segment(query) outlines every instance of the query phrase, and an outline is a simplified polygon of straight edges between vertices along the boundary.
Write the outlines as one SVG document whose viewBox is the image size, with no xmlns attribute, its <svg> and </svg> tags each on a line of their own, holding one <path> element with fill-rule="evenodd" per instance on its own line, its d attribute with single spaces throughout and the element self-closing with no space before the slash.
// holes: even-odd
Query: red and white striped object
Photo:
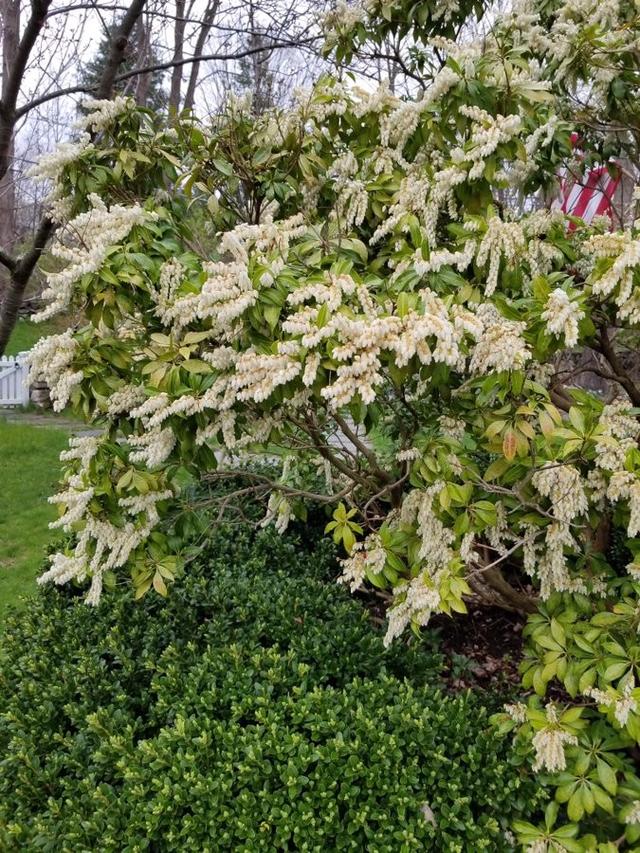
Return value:
<svg viewBox="0 0 640 853">
<path fill-rule="evenodd" d="M 606 215 L 613 219 L 613 198 L 621 179 L 621 169 L 616 170 L 618 175 L 614 178 L 605 164 L 593 168 L 583 174 L 571 174 L 568 169 L 563 169 L 560 175 L 560 198 L 553 202 L 552 209 L 559 209 L 566 214 L 580 218 L 587 224 L 591 222 L 595 216 Z M 580 136 L 575 131 L 571 136 L 571 144 L 577 156 L 581 159 Z M 569 230 L 574 230 L 576 224 L 572 222 L 568 225 Z"/>
<path fill-rule="evenodd" d="M 590 223 L 595 216 L 606 215 L 612 218 L 613 208 L 613 198 L 620 181 L 620 171 L 616 177 L 611 175 L 607 167 L 603 165 L 592 168 L 583 175 L 573 176 L 566 173 L 561 177 L 560 198 L 554 202 L 553 209 L 560 209 L 566 214 L 580 218 L 586 223 Z M 569 230 L 575 229 L 575 223 L 569 223 Z"/>
</svg>

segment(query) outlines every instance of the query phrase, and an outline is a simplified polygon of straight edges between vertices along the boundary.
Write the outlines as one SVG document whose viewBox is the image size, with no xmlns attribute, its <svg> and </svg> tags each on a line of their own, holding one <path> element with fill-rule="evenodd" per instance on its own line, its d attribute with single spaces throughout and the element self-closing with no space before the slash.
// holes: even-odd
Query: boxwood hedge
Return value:
<svg viewBox="0 0 640 853">
<path fill-rule="evenodd" d="M 333 560 L 325 545 L 312 546 L 301 538 L 221 531 L 212 536 L 206 555 L 177 582 L 166 601 L 152 596 L 133 603 L 128 589 L 108 594 L 95 612 L 72 594 L 46 590 L 6 624 L 0 655 L 0 850 L 89 851 L 303 851 L 370 850 L 498 851 L 511 849 L 506 828 L 511 817 L 529 811 L 536 801 L 532 783 L 508 762 L 508 749 L 489 728 L 485 707 L 470 693 L 450 698 L 428 684 L 437 684 L 440 659 L 433 650 L 398 645 L 387 651 L 357 602 L 324 579 L 332 572 Z"/>
</svg>

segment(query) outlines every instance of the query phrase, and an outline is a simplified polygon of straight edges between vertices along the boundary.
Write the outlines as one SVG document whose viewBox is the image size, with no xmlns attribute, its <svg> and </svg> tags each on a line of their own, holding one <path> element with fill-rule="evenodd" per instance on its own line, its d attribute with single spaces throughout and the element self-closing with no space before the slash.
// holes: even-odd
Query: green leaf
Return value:
<svg viewBox="0 0 640 853">
<path fill-rule="evenodd" d="M 628 662 L 618 662 L 610 665 L 605 669 L 604 678 L 608 681 L 613 681 L 619 678 L 628 670 L 629 666 Z"/>
<path fill-rule="evenodd" d="M 213 158 L 212 161 L 217 170 L 223 174 L 229 177 L 233 176 L 234 172 L 233 167 L 230 163 L 225 160 L 218 158 Z"/>
<path fill-rule="evenodd" d="M 345 525 L 342 529 L 342 541 L 346 551 L 350 553 L 356 541 L 355 536 L 349 525 Z"/>
<path fill-rule="evenodd" d="M 271 155 L 271 148 L 264 146 L 257 149 L 254 153 L 252 157 L 252 165 L 261 165 L 268 161 Z"/>
<path fill-rule="evenodd" d="M 564 629 L 560 623 L 554 618 L 552 618 L 550 625 L 552 637 L 562 646 L 564 646 L 566 642 L 566 634 Z"/>
<path fill-rule="evenodd" d="M 605 789 L 610 794 L 615 795 L 617 791 L 617 781 L 616 774 L 609 764 L 608 764 L 600 758 L 597 758 L 597 775 L 600 782 Z"/>
<path fill-rule="evenodd" d="M 280 308 L 272 305 L 267 305 L 264 309 L 264 317 L 272 332 L 277 325 L 280 316 L 281 310 Z"/>
<path fill-rule="evenodd" d="M 486 470 L 484 475 L 484 479 L 489 482 L 497 479 L 503 475 L 510 466 L 510 464 L 505 458 L 499 458 L 490 464 Z"/>
<path fill-rule="evenodd" d="M 153 581 L 153 586 L 157 593 L 166 598 L 168 591 L 166 585 L 161 573 L 158 571 L 154 574 Z"/>
<path fill-rule="evenodd" d="M 567 813 L 571 821 L 580 821 L 584 814 L 584 808 L 581 790 L 578 790 L 573 793 L 568 802 L 567 807 Z"/>
<path fill-rule="evenodd" d="M 212 372 L 212 367 L 207 362 L 197 359 L 189 359 L 184 361 L 181 366 L 191 374 L 204 374 Z"/>
<path fill-rule="evenodd" d="M 575 407 L 572 406 L 569 411 L 569 417 L 570 421 L 575 428 L 580 434 L 584 433 L 585 428 L 585 424 L 584 417 L 581 411 Z"/>
</svg>

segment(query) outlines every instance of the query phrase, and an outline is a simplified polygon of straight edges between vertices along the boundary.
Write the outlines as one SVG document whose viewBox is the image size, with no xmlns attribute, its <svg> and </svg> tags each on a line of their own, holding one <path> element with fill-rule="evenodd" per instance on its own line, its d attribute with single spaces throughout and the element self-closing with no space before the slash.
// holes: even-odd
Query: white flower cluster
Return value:
<svg viewBox="0 0 640 853">
<path fill-rule="evenodd" d="M 588 39 L 592 76 L 592 96 L 599 101 L 606 94 L 607 86 L 619 72 L 620 64 L 613 57 L 623 56 L 625 51 L 633 47 L 633 28 L 628 26 L 620 14 L 625 5 L 616 0 L 570 0 L 558 6 L 550 20 L 541 18 L 538 7 L 529 0 L 520 0 L 503 20 L 502 28 L 509 31 L 519 42 L 537 54 L 554 62 L 554 76 L 557 81 L 571 73 L 572 65 L 569 58 L 585 44 L 585 34 Z"/>
<path fill-rule="evenodd" d="M 233 229 L 223 233 L 218 247 L 221 254 L 229 252 L 236 260 L 247 263 L 250 255 L 260 261 L 267 261 L 275 251 L 283 262 L 292 240 L 303 235 L 307 230 L 302 214 L 297 214 L 287 219 L 275 221 L 267 218 L 259 224 L 255 225 L 240 223 Z"/>
<path fill-rule="evenodd" d="M 414 447 L 404 449 L 397 452 L 395 457 L 398 462 L 411 462 L 421 458 L 421 453 L 419 449 Z"/>
<path fill-rule="evenodd" d="M 528 710 L 526 705 L 520 701 L 512 704 L 507 704 L 504 706 L 504 710 L 513 721 L 523 725 L 528 719 Z"/>
<path fill-rule="evenodd" d="M 534 473 L 532 479 L 532 483 L 539 493 L 550 500 L 552 513 L 557 520 L 568 524 L 574 519 L 588 511 L 588 502 L 586 497 L 580 472 L 572 465 L 556 463 L 547 463 L 544 467 Z"/>
<path fill-rule="evenodd" d="M 595 471 L 592 480 L 596 487 L 595 498 L 606 496 L 611 502 L 627 501 L 629 510 L 628 536 L 633 537 L 640 533 L 640 478 L 635 474 L 626 470 L 625 464 L 628 451 L 635 447 L 640 436 L 640 425 L 636 418 L 628 414 L 629 402 L 617 401 L 605 407 L 599 420 L 596 438 L 596 456 L 595 463 L 598 469 L 608 476 L 608 481 L 603 477 L 598 477 Z"/>
<path fill-rule="evenodd" d="M 211 319 L 214 332 L 228 340 L 234 339 L 235 323 L 257 300 L 258 294 L 249 277 L 246 263 L 239 261 L 230 262 L 207 262 L 203 266 L 208 276 L 200 292 L 179 298 L 166 313 L 167 317 L 173 315 L 175 325 L 179 329 L 197 319 Z"/>
<path fill-rule="evenodd" d="M 60 271 L 47 273 L 47 286 L 42 296 L 50 304 L 34 317 L 36 322 L 45 320 L 69 307 L 73 294 L 74 285 L 85 274 L 97 272 L 104 262 L 110 248 L 125 238 L 133 227 L 153 218 L 153 214 L 147 213 L 138 203 L 128 207 L 113 204 L 109 209 L 96 194 L 89 194 L 92 209 L 79 215 L 60 232 L 51 250 L 53 256 L 61 260 L 66 265 Z"/>
<path fill-rule="evenodd" d="M 66 166 L 78 160 L 84 154 L 94 149 L 90 135 L 85 133 L 76 141 L 62 143 L 52 152 L 42 156 L 36 164 L 28 170 L 27 175 L 36 179 L 57 181 Z"/>
<path fill-rule="evenodd" d="M 81 106 L 88 111 L 79 121 L 77 126 L 95 133 L 102 132 L 111 126 L 116 118 L 137 106 L 132 98 L 118 95 L 112 99 L 99 100 L 91 98 L 84 99 Z"/>
<path fill-rule="evenodd" d="M 631 807 L 625 818 L 625 824 L 640 824 L 640 800 L 636 800 L 632 802 Z"/>
<path fill-rule="evenodd" d="M 267 399 L 277 387 L 284 385 L 301 373 L 301 363 L 288 355 L 264 355 L 249 351 L 242 354 L 236 362 L 234 375 L 230 378 L 230 387 L 235 393 L 235 399 L 240 402 L 245 401 L 261 402 Z"/>
<path fill-rule="evenodd" d="M 443 20 L 444 22 L 448 22 L 459 12 L 460 8 L 459 0 L 441 0 L 434 8 L 432 14 L 434 20 Z"/>
<path fill-rule="evenodd" d="M 451 159 L 454 164 L 459 167 L 463 165 L 468 173 L 465 177 L 472 181 L 482 177 L 485 167 L 486 159 L 494 153 L 499 145 L 506 142 L 520 134 L 522 127 L 522 120 L 518 115 L 498 116 L 494 117 L 484 110 L 476 106 L 461 106 L 460 113 L 474 122 L 469 141 L 462 147 L 455 148 L 451 153 Z"/>
<path fill-rule="evenodd" d="M 77 474 L 70 476 L 66 482 L 66 489 L 48 498 L 49 503 L 65 507 L 64 513 L 55 521 L 48 524 L 51 529 L 60 528 L 67 532 L 71 532 L 74 524 L 82 520 L 86 514 L 88 505 L 94 495 L 94 488 L 90 486 L 85 487 L 81 476 Z"/>
<path fill-rule="evenodd" d="M 156 305 L 155 313 L 165 325 L 170 325 L 174 320 L 178 326 L 181 315 L 175 316 L 173 311 L 179 288 L 184 278 L 185 269 L 178 259 L 173 258 L 162 264 L 159 272 L 157 289 L 151 289 L 151 296 Z"/>
<path fill-rule="evenodd" d="M 638 710 L 637 702 L 633 695 L 634 687 L 633 681 L 629 681 L 625 685 L 621 693 L 612 689 L 605 691 L 595 688 L 590 688 L 586 690 L 586 694 L 595 700 L 600 706 L 613 708 L 614 716 L 616 720 L 621 727 L 626 727 L 630 714 Z"/>
<path fill-rule="evenodd" d="M 351 98 L 346 87 L 342 82 L 335 80 L 328 80 L 316 85 L 311 93 L 307 90 L 297 89 L 294 93 L 294 98 L 297 103 L 297 111 L 295 108 L 291 115 L 291 121 L 297 127 L 312 126 L 322 128 L 327 118 L 333 115 L 344 115 L 351 103 Z"/>
<path fill-rule="evenodd" d="M 600 468 L 612 473 L 624 470 L 626 458 L 628 451 L 636 446 L 640 433 L 640 424 L 635 417 L 627 413 L 630 407 L 630 402 L 622 400 L 618 400 L 604 407 L 598 422 L 598 433 L 596 439 L 596 465 Z"/>
<path fill-rule="evenodd" d="M 540 580 L 540 595 L 545 600 L 555 591 L 586 591 L 583 582 L 572 580 L 568 572 L 565 555 L 565 548 L 573 548 L 576 544 L 570 528 L 571 522 L 588 511 L 588 503 L 579 471 L 571 465 L 549 463 L 534 473 L 532 479 L 532 484 L 540 494 L 551 501 L 551 512 L 555 520 L 546 527 L 544 553 L 535 559 L 535 570 Z M 527 556 L 527 570 L 532 571 L 531 558 L 536 553 L 533 540 L 529 538 Z"/>
<path fill-rule="evenodd" d="M 545 708 L 548 724 L 533 735 L 532 744 L 535 751 L 535 760 L 532 767 L 535 773 L 543 768 L 548 772 L 553 773 L 566 770 L 566 759 L 564 749 L 566 745 L 577 745 L 577 737 L 561 729 L 558 721 L 557 712 L 553 703 L 549 703 Z"/>
<path fill-rule="evenodd" d="M 452 545 L 455 539 L 453 532 L 444 526 L 433 511 L 433 503 L 436 497 L 443 487 L 443 483 L 438 481 L 423 492 L 416 490 L 410 494 L 403 504 L 403 519 L 405 519 L 412 506 L 416 504 L 417 512 L 417 533 L 421 540 L 419 559 L 424 563 L 431 575 L 435 576 L 438 571 L 447 567 L 453 556 Z"/>
<path fill-rule="evenodd" d="M 556 288 L 550 294 L 541 317 L 547 324 L 547 330 L 551 335 L 559 336 L 564 335 L 567 348 L 576 346 L 578 339 L 578 325 L 585 315 L 577 302 L 571 300 L 566 291 L 561 288 Z"/>
<path fill-rule="evenodd" d="M 485 529 L 485 536 L 490 545 L 499 555 L 504 556 L 508 550 L 507 543 L 515 538 L 509 527 L 507 513 L 504 505 L 501 501 L 497 501 L 494 505 L 496 516 L 495 524 Z"/>
<path fill-rule="evenodd" d="M 401 635 L 411 622 L 422 627 L 427 624 L 431 615 L 438 607 L 440 603 L 440 595 L 437 585 L 437 579 L 431 577 L 428 571 L 424 571 L 407 583 L 400 584 L 394 588 L 394 604 L 388 611 L 388 627 L 383 642 L 387 648 L 395 638 Z"/>
<path fill-rule="evenodd" d="M 329 276 L 328 281 L 306 285 L 292 292 L 287 299 L 289 305 L 299 308 L 282 323 L 283 332 L 299 337 L 301 347 L 312 349 L 334 335 L 338 341 L 332 352 L 333 358 L 339 363 L 335 380 L 320 391 L 334 410 L 348 404 L 357 393 L 368 404 L 376 398 L 376 386 L 382 382 L 382 353 L 391 354 L 397 367 L 405 366 L 414 355 L 425 365 L 435 361 L 455 366 L 461 358 L 461 348 L 465 335 L 478 336 L 482 328 L 472 313 L 458 307 L 449 312 L 441 299 L 427 287 L 420 291 L 423 304 L 421 313 L 410 311 L 403 318 L 388 314 L 375 305 L 367 287 L 356 284 L 350 276 Z M 318 365 L 317 359 L 313 359 L 305 383 L 312 384 Z M 321 308 L 329 311 L 324 323 L 318 323 Z M 291 341 L 287 346 L 286 352 L 296 355 L 297 351 Z M 340 310 L 349 299 L 350 314 Z"/>
<path fill-rule="evenodd" d="M 465 76 L 471 76 L 474 72 L 477 61 L 483 54 L 482 46 L 479 40 L 458 42 L 443 36 L 435 35 L 430 37 L 427 41 L 428 46 L 455 60 L 456 63 L 463 68 Z"/>
<path fill-rule="evenodd" d="M 432 248 L 437 247 L 437 225 L 440 212 L 446 209 L 454 220 L 457 216 L 453 189 L 462 183 L 480 178 L 484 173 L 486 162 L 501 144 L 522 134 L 522 121 L 518 115 L 494 116 L 475 106 L 461 106 L 460 113 L 471 121 L 468 139 L 462 144 L 453 148 L 447 161 L 436 151 L 429 158 L 426 152 L 412 164 L 404 162 L 398 147 L 392 158 L 405 167 L 406 174 L 384 220 L 379 225 L 370 241 L 372 245 L 397 228 L 410 213 L 417 215 L 422 221 L 426 238 Z M 424 101 L 402 103 L 396 110 L 381 118 L 382 144 L 395 142 L 402 147 L 418 124 L 421 114 L 429 105 L 429 89 Z M 434 80 L 434 98 L 439 97 L 457 83 L 455 73 L 446 66 Z M 516 232 L 516 228 L 505 230 L 505 247 L 509 252 L 515 236 L 506 232 Z M 491 227 L 497 230 L 498 224 Z M 429 161 L 429 168 L 424 164 Z"/>
<path fill-rule="evenodd" d="M 640 288 L 633 281 L 640 262 L 640 241 L 633 236 L 630 231 L 612 233 L 595 235 L 587 240 L 584 246 L 585 251 L 596 259 L 609 259 L 611 263 L 604 273 L 593 271 L 589 280 L 592 285 L 593 294 L 605 298 L 612 298 L 618 309 L 618 318 L 632 324 L 640 323 Z"/>
<path fill-rule="evenodd" d="M 48 498 L 49 503 L 64 507 L 64 512 L 58 519 L 48 525 L 52 529 L 59 528 L 67 532 L 71 532 L 74 524 L 82 520 L 95 493 L 94 487 L 88 484 L 88 479 L 87 475 L 89 464 L 96 454 L 98 449 L 98 440 L 94 437 L 72 437 L 69 442 L 69 449 L 60 453 L 60 460 L 67 462 L 78 461 L 79 465 L 74 473 L 70 473 L 65 481 L 66 489 Z"/>
<path fill-rule="evenodd" d="M 479 562 L 480 556 L 478 552 L 474 550 L 474 547 L 476 538 L 474 532 L 467 532 L 462 538 L 459 549 L 460 557 L 467 566 L 472 567 Z M 452 458 L 457 459 L 457 457 L 452 453 Z"/>
<path fill-rule="evenodd" d="M 508 320 L 502 316 L 492 304 L 484 303 L 477 309 L 477 316 L 483 325 L 483 330 L 475 347 L 469 367 L 471 372 L 483 374 L 493 371 L 508 371 L 522 368 L 531 357 L 530 351 L 521 333 L 526 329 L 526 323 Z"/>
<path fill-rule="evenodd" d="M 137 435 L 131 435 L 128 439 L 129 445 L 134 448 L 130 454 L 131 461 L 137 463 L 142 462 L 147 468 L 152 469 L 158 467 L 168 459 L 176 443 L 175 435 L 170 428 L 160 429 L 159 428 Z"/>
<path fill-rule="evenodd" d="M 266 514 L 261 523 L 262 528 L 273 522 L 279 534 L 283 534 L 286 530 L 293 516 L 292 506 L 286 496 L 281 491 L 273 491 L 269 497 Z"/>
<path fill-rule="evenodd" d="M 444 66 L 435 76 L 429 87 L 422 93 L 420 98 L 416 100 L 399 101 L 394 109 L 380 118 L 380 138 L 383 148 L 395 148 L 397 160 L 407 165 L 402 156 L 402 152 L 409 139 L 415 131 L 423 114 L 437 101 L 450 91 L 460 80 L 459 76 L 450 66 Z"/>
<path fill-rule="evenodd" d="M 118 498 L 119 507 L 130 520 L 115 525 L 109 520 L 98 517 L 94 503 L 96 491 L 92 481 L 90 467 L 100 447 L 100 439 L 96 437 L 80 437 L 70 439 L 69 448 L 61 454 L 61 461 L 75 463 L 65 475 L 64 489 L 50 498 L 49 502 L 58 505 L 62 511 L 60 517 L 49 525 L 53 528 L 60 528 L 68 532 L 80 529 L 73 552 L 59 552 L 49 557 L 52 566 L 37 579 L 40 584 L 51 582 L 63 584 L 72 579 L 82 581 L 89 575 L 92 579 L 86 602 L 96 606 L 100 597 L 104 572 L 124 566 L 136 548 L 146 540 L 159 520 L 158 503 L 171 497 L 173 493 L 169 490 Z"/>
<path fill-rule="evenodd" d="M 69 440 L 69 445 L 67 450 L 61 452 L 59 457 L 61 461 L 65 462 L 79 460 L 81 469 L 86 470 L 90 462 L 96 454 L 99 446 L 99 442 L 97 438 L 93 436 L 72 436 Z"/>
<path fill-rule="evenodd" d="M 140 405 L 146 398 L 146 393 L 143 386 L 127 384 L 111 394 L 104 403 L 104 408 L 107 414 L 112 417 L 123 414 L 128 414 L 133 409 Z"/>
<path fill-rule="evenodd" d="M 340 224 L 345 230 L 349 230 L 354 226 L 360 226 L 365 218 L 368 208 L 369 198 L 364 180 L 348 179 L 337 185 L 338 195 L 334 214 Z"/>
<path fill-rule="evenodd" d="M 86 599 L 87 604 L 95 606 L 99 603 L 102 590 L 104 573 L 125 565 L 134 551 L 147 539 L 160 519 L 157 504 L 171 497 L 173 493 L 168 490 L 162 492 L 153 492 L 128 498 L 119 498 L 119 505 L 133 519 L 118 527 L 109 521 L 100 519 L 87 510 L 79 520 L 85 525 L 78 535 L 75 547 L 71 555 L 60 551 L 50 556 L 51 567 L 38 578 L 38 584 L 54 583 L 60 585 L 74 578 L 81 582 L 90 575 L 91 583 Z M 71 514 L 75 514 L 76 504 L 70 504 Z M 69 506 L 65 492 L 64 503 Z"/>
<path fill-rule="evenodd" d="M 500 170 L 497 176 L 510 185 L 521 186 L 536 168 L 536 154 L 543 148 L 549 146 L 552 142 L 556 131 L 559 125 L 559 119 L 553 115 L 548 121 L 538 127 L 523 140 L 526 157 L 524 161 L 518 160 L 514 163 L 509 163 L 508 169 Z M 537 90 L 550 88 L 550 83 L 542 83 L 533 84 Z M 525 90 L 532 87 L 530 75 L 524 84 Z M 517 85 L 513 79 L 510 80 L 511 85 Z"/>
<path fill-rule="evenodd" d="M 29 382 L 45 381 L 49 389 L 54 411 L 62 411 L 69 401 L 74 390 L 81 382 L 83 378 L 82 370 L 73 370 L 73 364 L 77 349 L 77 343 L 73 336 L 73 331 L 69 329 L 61 334 L 42 338 L 34 345 L 29 354 Z"/>
<path fill-rule="evenodd" d="M 438 421 L 440 432 L 443 436 L 451 438 L 459 442 L 463 440 L 466 430 L 466 426 L 464 421 L 450 417 L 446 415 L 443 415 L 438 418 Z"/>
<path fill-rule="evenodd" d="M 78 140 L 60 143 L 53 152 L 43 155 L 36 164 L 28 170 L 27 176 L 39 180 L 49 181 L 53 184 L 50 191 L 44 200 L 49 215 L 54 223 L 63 224 L 69 219 L 73 205 L 73 198 L 66 195 L 60 181 L 64 168 L 80 159 L 82 155 L 93 151 L 94 147 L 89 134 L 83 133 Z"/>
<path fill-rule="evenodd" d="M 171 322 L 180 329 L 196 320 L 210 319 L 212 323 L 212 335 L 217 335 L 228 341 L 232 341 L 236 333 L 236 322 L 256 301 L 259 295 L 249 275 L 249 254 L 269 268 L 261 277 L 261 285 L 269 286 L 281 270 L 291 241 L 307 231 L 301 213 L 284 221 L 268 221 L 259 225 L 241 224 L 221 236 L 218 248 L 221 255 L 229 254 L 233 260 L 206 263 L 202 265 L 209 276 L 199 292 L 176 298 L 176 291 L 179 287 L 180 271 L 175 262 L 163 265 L 159 283 L 159 289 L 154 298 L 164 323 Z"/>
<path fill-rule="evenodd" d="M 555 265 L 562 265 L 564 259 L 561 250 L 554 245 L 552 241 L 547 239 L 548 232 L 554 227 L 560 226 L 564 231 L 565 225 L 564 214 L 559 210 L 550 210 L 540 209 L 522 218 L 521 223 L 527 243 L 526 260 L 529 266 L 531 278 L 541 274 L 545 274 L 552 270 Z"/>
<path fill-rule="evenodd" d="M 484 266 L 489 260 L 489 265 L 485 287 L 485 297 L 490 297 L 496 289 L 501 259 L 504 257 L 506 263 L 512 266 L 516 264 L 523 253 L 526 245 L 525 238 L 521 224 L 514 222 L 505 222 L 496 215 L 487 220 L 487 228 L 478 248 L 476 258 L 477 265 Z"/>
<path fill-rule="evenodd" d="M 421 276 L 433 272 L 437 272 L 444 266 L 451 266 L 457 268 L 461 273 L 469 266 L 474 259 L 476 251 L 476 240 L 467 240 L 463 249 L 455 252 L 445 248 L 430 252 L 428 260 L 423 258 L 422 250 L 417 250 L 413 257 L 413 269 Z M 392 276 L 394 280 L 405 268 L 400 264 Z"/>
<path fill-rule="evenodd" d="M 349 4 L 343 0 L 338 0 L 334 8 L 327 12 L 323 18 L 322 23 L 323 30 L 326 36 L 330 36 L 333 34 L 345 35 L 355 28 L 358 24 L 366 21 L 366 12 L 363 6 L 357 3 L 353 4 Z"/>
<path fill-rule="evenodd" d="M 463 226 L 469 235 L 462 247 L 455 250 L 445 248 L 431 249 L 427 259 L 423 257 L 423 249 L 416 250 L 412 259 L 414 270 L 420 275 L 438 271 L 445 266 L 451 266 L 461 272 L 467 269 L 474 260 L 479 267 L 488 266 L 484 292 L 486 297 L 492 296 L 498 286 L 501 263 L 504 258 L 506 268 L 528 265 L 531 277 L 549 271 L 562 256 L 558 249 L 543 237 L 556 221 L 558 216 L 545 211 L 535 211 L 518 222 L 504 221 L 494 213 L 485 221 L 478 217 L 468 217 Z M 409 261 L 402 261 L 393 273 L 392 280 L 397 279 L 409 266 Z M 428 204 L 425 210 L 425 218 L 430 219 L 434 212 Z M 433 247 L 435 237 L 431 234 L 429 240 Z M 525 287 L 530 285 L 525 279 Z"/>
<path fill-rule="evenodd" d="M 394 602 L 388 613 L 388 628 L 384 640 L 385 645 L 389 645 L 395 637 L 399 636 L 411 622 L 422 627 L 426 625 L 431 615 L 438 607 L 440 603 L 439 585 L 446 575 L 448 566 L 454 555 L 451 547 L 455 538 L 453 532 L 444 526 L 432 510 L 434 500 L 443 487 L 443 483 L 437 482 L 424 491 L 416 489 L 410 492 L 403 502 L 400 514 L 400 522 L 405 525 L 416 525 L 416 531 L 421 540 L 419 555 L 423 568 L 419 575 L 406 583 L 402 583 L 394 588 Z"/>
<path fill-rule="evenodd" d="M 378 574 L 384 569 L 387 557 L 385 550 L 382 546 L 378 535 L 373 534 L 366 537 L 364 541 L 356 542 L 349 557 L 341 561 L 343 572 L 337 582 L 349 585 L 351 592 L 354 592 L 361 587 L 367 577 L 367 573 Z"/>
</svg>

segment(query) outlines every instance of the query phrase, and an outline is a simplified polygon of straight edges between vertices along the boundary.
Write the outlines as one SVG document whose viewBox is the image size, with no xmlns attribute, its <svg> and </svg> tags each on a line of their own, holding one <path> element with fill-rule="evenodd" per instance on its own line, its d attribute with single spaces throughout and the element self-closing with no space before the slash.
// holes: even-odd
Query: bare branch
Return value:
<svg viewBox="0 0 640 853">
<path fill-rule="evenodd" d="M 202 56 L 206 42 L 219 7 L 219 0 L 211 0 L 206 10 L 198 35 L 194 52 L 194 57 L 196 60 L 192 65 L 187 90 L 184 101 L 183 108 L 189 110 L 193 108 L 196 88 L 201 62 L 197 57 Z"/>
<path fill-rule="evenodd" d="M 105 99 L 110 97 L 115 83 L 119 78 L 115 77 L 124 57 L 131 33 L 143 10 L 146 0 L 133 0 L 111 41 L 108 58 L 96 91 L 96 98 Z M 143 69 L 137 73 L 144 73 Z"/>
<path fill-rule="evenodd" d="M 31 52 L 46 20 L 46 16 L 51 0 L 33 0 L 31 7 L 31 14 L 22 37 L 19 42 L 14 56 L 5 58 L 3 65 L 2 90 L 2 96 L 0 100 L 0 178 L 6 174 L 10 166 L 10 154 L 15 126 L 18 116 L 16 110 L 17 100 Z M 13 1 L 19 4 L 19 0 Z"/>
<path fill-rule="evenodd" d="M 317 38 L 310 38 L 302 42 L 281 41 L 231 53 L 220 53 L 187 57 L 176 63 L 172 60 L 135 69 L 117 76 L 113 79 L 113 84 L 118 83 L 139 75 L 172 68 L 176 65 L 183 66 L 197 62 L 237 60 L 261 52 L 266 52 L 281 48 L 294 47 L 311 44 Z M 16 118 L 21 118 L 35 108 L 52 100 L 68 95 L 87 93 L 94 91 L 94 87 L 83 85 L 78 85 L 51 92 L 30 101 L 16 110 Z"/>
<path fill-rule="evenodd" d="M 0 355 L 4 352 L 10 336 L 16 323 L 25 290 L 34 268 L 39 259 L 54 228 L 53 222 L 45 217 L 41 222 L 33 241 L 31 248 L 19 261 L 14 264 L 1 307 L 0 316 Z"/>
<path fill-rule="evenodd" d="M 640 406 L 640 390 L 631 378 L 625 369 L 620 360 L 608 333 L 607 327 L 603 326 L 600 330 L 599 340 L 600 344 L 600 351 L 605 357 L 616 375 L 617 380 L 622 386 L 628 394 L 635 406 Z"/>
<path fill-rule="evenodd" d="M 9 167 L 9 157 L 16 125 L 20 117 L 15 105 L 28 60 L 38 35 L 44 23 L 51 0 L 35 0 L 32 4 L 32 16 L 17 51 L 18 56 L 9 73 L 3 75 L 3 88 L 0 106 L 0 178 L 5 174 Z M 18 316 L 18 312 L 29 280 L 55 228 L 55 223 L 46 215 L 38 226 L 30 248 L 19 260 L 14 260 L 3 250 L 0 260 L 11 272 L 0 308 L 0 356 L 4 351 Z M 107 98 L 111 95 L 117 72 L 123 60 L 130 35 L 140 16 L 146 0 L 133 0 L 112 40 L 108 58 L 96 91 L 99 98 Z"/>
<path fill-rule="evenodd" d="M 349 494 L 353 489 L 353 484 L 349 485 L 339 492 L 332 494 L 315 493 L 302 489 L 295 488 L 263 475 L 243 469 L 228 469 L 221 471 L 217 471 L 203 477 L 203 482 L 214 482 L 224 479 L 238 478 L 252 480 L 264 487 L 267 493 L 278 491 L 289 497 L 299 497 L 320 503 L 334 503 Z M 249 492 L 246 488 L 243 493 Z M 198 506 L 203 502 L 198 501 Z M 206 499 L 204 503 L 210 503 Z"/>
<path fill-rule="evenodd" d="M 182 68 L 181 61 L 184 57 L 184 39 L 186 23 L 182 20 L 177 20 L 174 29 L 174 43 L 173 60 L 174 64 L 172 70 L 169 100 L 169 108 L 170 114 L 177 114 L 180 104 L 180 94 L 182 79 Z M 185 8 L 185 0 L 176 0 L 176 11 L 179 16 L 184 16 Z"/>
<path fill-rule="evenodd" d="M 362 454 L 368 461 L 372 471 L 377 476 L 386 484 L 390 483 L 392 479 L 391 475 L 380 467 L 378 460 L 373 450 L 364 442 L 360 438 L 349 426 L 347 422 L 337 413 L 333 413 L 332 416 L 344 434 L 348 439 Z"/>
<path fill-rule="evenodd" d="M 17 264 L 16 259 L 0 248 L 0 264 L 6 267 L 9 271 L 13 272 Z"/>
</svg>

